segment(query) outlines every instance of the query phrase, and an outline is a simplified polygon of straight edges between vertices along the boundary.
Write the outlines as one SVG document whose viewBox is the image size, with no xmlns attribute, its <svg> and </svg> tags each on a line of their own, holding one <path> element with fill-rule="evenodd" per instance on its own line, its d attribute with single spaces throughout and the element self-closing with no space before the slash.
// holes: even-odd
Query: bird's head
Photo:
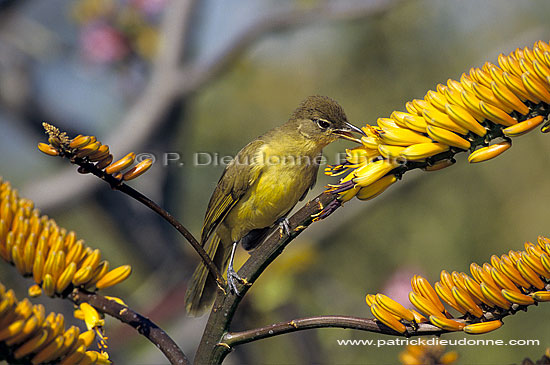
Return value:
<svg viewBox="0 0 550 365">
<path fill-rule="evenodd" d="M 328 97 L 316 95 L 318 96 L 311 96 L 305 99 L 294 112 L 291 119 L 298 125 L 298 130 L 303 136 L 314 141 L 319 144 L 324 146 L 340 138 L 352 140 L 357 142 L 358 140 L 353 134 L 365 135 L 365 133 L 360 129 L 348 122 L 343 108 L 334 100 Z"/>
</svg>

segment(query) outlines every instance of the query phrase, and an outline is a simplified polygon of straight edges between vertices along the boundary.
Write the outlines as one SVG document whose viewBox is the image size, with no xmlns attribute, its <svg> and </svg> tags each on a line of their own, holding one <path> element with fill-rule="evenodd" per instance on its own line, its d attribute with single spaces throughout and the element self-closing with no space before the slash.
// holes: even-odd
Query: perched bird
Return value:
<svg viewBox="0 0 550 365">
<path fill-rule="evenodd" d="M 211 197 L 206 213 L 201 235 L 201 243 L 217 267 L 222 271 L 227 267 L 227 278 L 230 289 L 238 294 L 236 283 L 241 279 L 234 270 L 232 261 L 239 241 L 246 250 L 254 249 L 278 222 L 287 228 L 286 217 L 299 200 L 302 200 L 315 183 L 322 149 L 339 138 L 355 140 L 350 132 L 365 134 L 361 130 L 348 122 L 342 107 L 333 99 L 323 96 L 310 96 L 301 103 L 286 123 L 258 137 L 241 149 L 231 163 L 227 165 Z M 200 263 L 193 275 L 186 293 L 186 310 L 191 315 L 201 315 L 214 301 L 217 283 L 204 264 Z"/>
</svg>

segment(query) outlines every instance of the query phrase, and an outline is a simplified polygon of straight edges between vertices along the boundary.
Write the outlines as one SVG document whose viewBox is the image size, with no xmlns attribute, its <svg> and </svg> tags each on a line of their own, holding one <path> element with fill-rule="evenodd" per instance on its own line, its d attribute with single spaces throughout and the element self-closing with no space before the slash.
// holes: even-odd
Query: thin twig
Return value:
<svg viewBox="0 0 550 365">
<path fill-rule="evenodd" d="M 120 320 L 120 321 L 129 325 L 134 328 L 159 348 L 170 362 L 172 364 L 179 364 L 186 365 L 191 363 L 178 345 L 157 325 L 147 318 L 129 308 L 95 293 L 91 293 L 80 289 L 76 289 L 67 297 L 77 305 L 81 303 L 86 302 L 102 312 Z"/>
<path fill-rule="evenodd" d="M 215 277 L 217 281 L 222 287 L 225 286 L 224 280 L 219 270 L 204 249 L 191 233 L 175 218 L 168 212 L 147 197 L 125 184 L 122 184 L 114 188 L 132 197 L 154 211 L 169 223 L 182 234 L 200 256 L 203 262 L 208 268 L 211 274 Z"/>
<path fill-rule="evenodd" d="M 153 201 L 136 190 L 102 170 L 96 168 L 93 164 L 78 158 L 72 158 L 73 163 L 79 166 L 86 171 L 91 173 L 96 176 L 109 183 L 112 188 L 128 195 L 152 210 L 159 215 L 181 233 L 184 237 L 193 247 L 216 280 L 221 287 L 225 286 L 225 282 L 219 270 L 204 249 L 191 233 L 174 217 L 168 212 Z M 69 154 L 67 157 L 71 158 Z"/>
<path fill-rule="evenodd" d="M 224 335 L 220 343 L 222 346 L 233 347 L 258 340 L 298 331 L 317 328 L 335 328 L 352 329 L 396 336 L 403 336 L 407 337 L 425 335 L 438 335 L 448 332 L 428 323 L 419 324 L 417 329 L 407 326 L 407 332 L 402 334 L 394 330 L 380 322 L 373 319 L 347 316 L 331 315 L 325 316 L 317 316 L 291 320 L 259 328 L 238 332 L 229 332 Z"/>
</svg>

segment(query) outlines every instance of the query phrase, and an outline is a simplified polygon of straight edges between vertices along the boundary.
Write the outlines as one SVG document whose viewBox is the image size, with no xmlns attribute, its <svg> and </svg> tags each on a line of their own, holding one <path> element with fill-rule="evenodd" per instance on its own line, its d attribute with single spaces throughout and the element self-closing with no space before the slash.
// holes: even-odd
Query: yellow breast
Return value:
<svg viewBox="0 0 550 365">
<path fill-rule="evenodd" d="M 268 227 L 287 214 L 296 204 L 304 193 L 312 184 L 315 178 L 318 168 L 307 156 L 294 155 L 282 151 L 276 146 L 266 146 L 259 149 L 254 163 L 258 163 L 261 167 L 261 173 L 245 195 L 238 202 L 223 222 L 230 229 L 233 242 L 239 240 L 252 229 Z"/>
</svg>

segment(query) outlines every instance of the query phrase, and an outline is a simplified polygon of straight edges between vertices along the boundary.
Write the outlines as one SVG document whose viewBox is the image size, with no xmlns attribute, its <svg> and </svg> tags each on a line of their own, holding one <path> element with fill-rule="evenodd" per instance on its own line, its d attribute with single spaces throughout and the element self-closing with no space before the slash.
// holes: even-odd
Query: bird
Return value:
<svg viewBox="0 0 550 365">
<path fill-rule="evenodd" d="M 286 216 L 300 200 L 303 200 L 316 181 L 322 149 L 329 144 L 341 138 L 358 141 L 352 133 L 365 134 L 362 130 L 349 123 L 342 107 L 331 97 L 316 95 L 307 97 L 295 110 L 287 122 L 269 131 L 253 140 L 241 149 L 235 157 L 225 168 L 209 201 L 201 233 L 201 244 L 221 273 L 227 269 L 227 281 L 230 290 L 238 295 L 237 281 L 243 281 L 234 270 L 233 260 L 238 243 L 246 250 L 252 250 L 260 244 L 278 223 L 288 235 L 288 223 Z M 208 268 L 201 262 L 196 269 L 191 279 L 186 292 L 185 304 L 187 313 L 192 316 L 198 316 L 204 313 L 214 301 L 217 288 L 216 280 L 209 272 Z"/>
</svg>

